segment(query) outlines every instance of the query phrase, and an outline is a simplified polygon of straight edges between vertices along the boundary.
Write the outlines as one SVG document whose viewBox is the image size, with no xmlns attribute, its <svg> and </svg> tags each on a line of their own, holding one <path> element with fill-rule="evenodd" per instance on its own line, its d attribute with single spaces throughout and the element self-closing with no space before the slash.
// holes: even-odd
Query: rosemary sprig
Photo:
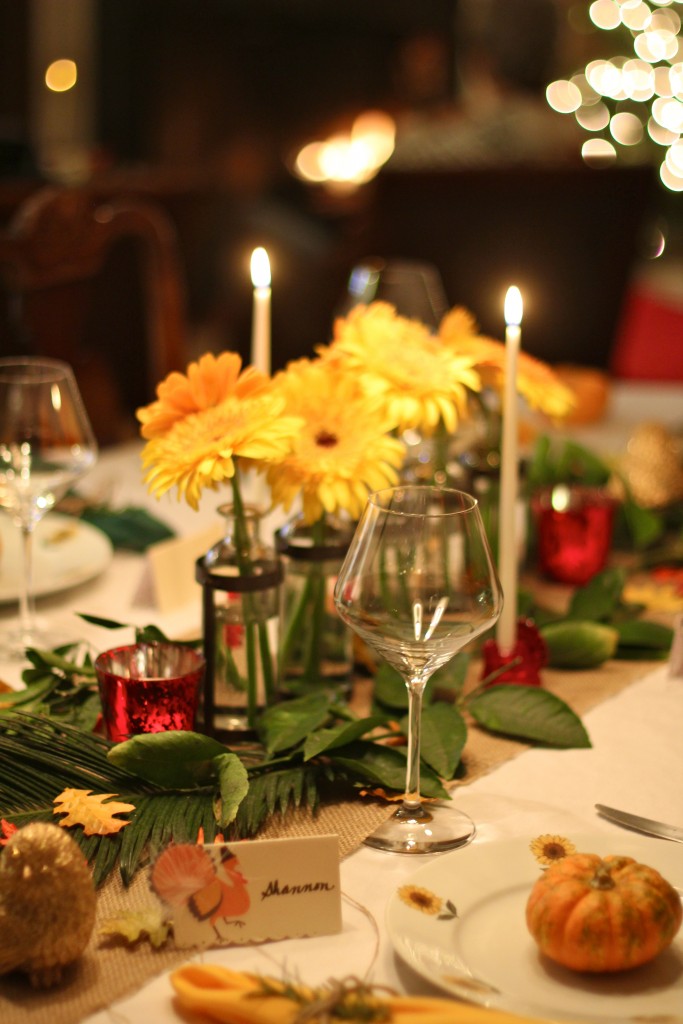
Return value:
<svg viewBox="0 0 683 1024">
<path fill-rule="evenodd" d="M 380 994 L 396 995 L 394 991 L 386 987 L 368 984 L 353 976 L 348 976 L 341 979 L 329 979 L 326 984 L 316 989 L 307 989 L 288 981 L 279 982 L 265 977 L 259 979 L 259 987 L 245 998 L 278 997 L 288 999 L 301 1008 L 292 1020 L 292 1024 L 306 1024 L 311 1021 L 326 1024 L 334 1019 L 377 1024 L 391 1020 L 390 1007 L 383 1001 Z"/>
</svg>

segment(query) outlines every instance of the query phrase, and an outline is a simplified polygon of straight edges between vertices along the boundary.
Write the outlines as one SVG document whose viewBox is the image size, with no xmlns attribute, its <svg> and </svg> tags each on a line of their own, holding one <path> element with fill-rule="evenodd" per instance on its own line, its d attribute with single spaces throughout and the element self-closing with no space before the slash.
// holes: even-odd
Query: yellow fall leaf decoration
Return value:
<svg viewBox="0 0 683 1024">
<path fill-rule="evenodd" d="M 146 936 L 154 948 L 159 948 L 165 944 L 170 931 L 170 925 L 160 907 L 156 906 L 149 906 L 137 911 L 130 910 L 121 912 L 108 918 L 102 922 L 98 932 L 101 937 L 111 937 L 120 938 L 130 944 L 134 944 Z"/>
<path fill-rule="evenodd" d="M 58 822 L 64 828 L 75 825 L 83 825 L 85 835 L 106 835 L 116 833 L 130 822 L 114 818 L 115 814 L 136 810 L 134 805 L 118 801 L 105 804 L 104 802 L 119 794 L 93 794 L 91 790 L 69 789 L 65 790 L 54 799 L 55 806 L 53 814 L 67 814 L 67 817 Z"/>
</svg>

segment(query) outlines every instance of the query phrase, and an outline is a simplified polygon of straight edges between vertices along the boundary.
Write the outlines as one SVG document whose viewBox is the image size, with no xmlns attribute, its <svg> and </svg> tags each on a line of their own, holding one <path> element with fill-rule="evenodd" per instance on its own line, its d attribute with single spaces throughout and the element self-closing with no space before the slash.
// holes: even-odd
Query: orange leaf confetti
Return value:
<svg viewBox="0 0 683 1024">
<path fill-rule="evenodd" d="M 64 828 L 75 825 L 83 825 L 85 835 L 106 835 L 118 832 L 131 822 L 115 818 L 115 814 L 136 810 L 134 805 L 117 801 L 104 803 L 119 794 L 93 794 L 91 790 L 66 789 L 54 799 L 55 806 L 53 814 L 66 814 L 67 817 L 58 822 Z"/>
<path fill-rule="evenodd" d="M 2 818 L 0 821 L 0 831 L 2 835 L 0 838 L 0 846 L 6 845 L 10 838 L 18 829 L 18 827 Z"/>
</svg>

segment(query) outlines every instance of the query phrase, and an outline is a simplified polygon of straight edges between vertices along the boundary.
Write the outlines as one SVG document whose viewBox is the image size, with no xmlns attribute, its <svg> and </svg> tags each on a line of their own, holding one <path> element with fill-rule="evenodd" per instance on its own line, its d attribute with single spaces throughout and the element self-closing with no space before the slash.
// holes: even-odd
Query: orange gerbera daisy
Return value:
<svg viewBox="0 0 683 1024">
<path fill-rule="evenodd" d="M 467 389 L 478 391 L 482 385 L 471 355 L 457 352 L 434 337 L 422 323 L 398 315 L 394 307 L 387 303 L 376 302 L 369 305 L 355 307 L 347 317 L 336 321 L 333 340 L 329 348 L 320 350 L 321 357 L 345 366 L 357 376 L 366 394 L 383 402 L 387 418 L 400 430 L 416 428 L 428 433 L 433 431 L 441 421 L 449 432 L 454 432 L 459 419 L 466 415 Z"/>
<path fill-rule="evenodd" d="M 217 356 L 209 353 L 189 365 L 186 374 L 172 372 L 157 387 L 157 400 L 137 411 L 136 415 L 142 425 L 141 432 L 143 437 L 150 438 L 166 433 L 175 423 L 189 415 L 218 405 L 231 396 L 241 399 L 261 393 L 271 385 L 269 379 L 254 367 L 248 367 L 241 373 L 242 360 L 238 353 L 224 352 Z"/>
<path fill-rule="evenodd" d="M 465 309 L 456 307 L 445 316 L 440 325 L 438 335 L 442 342 L 459 355 L 470 358 L 478 371 L 483 384 L 499 391 L 503 389 L 506 352 L 504 343 L 477 334 L 477 325 L 472 315 Z M 518 358 L 517 387 L 532 408 L 539 409 L 552 417 L 561 417 L 573 408 L 575 401 L 574 393 L 567 387 L 547 364 L 521 351 Z"/>
</svg>

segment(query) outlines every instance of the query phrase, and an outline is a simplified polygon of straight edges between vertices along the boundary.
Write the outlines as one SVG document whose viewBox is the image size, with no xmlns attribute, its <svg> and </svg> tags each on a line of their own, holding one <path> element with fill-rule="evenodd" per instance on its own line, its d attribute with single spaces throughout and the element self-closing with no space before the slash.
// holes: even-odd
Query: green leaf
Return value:
<svg viewBox="0 0 683 1024">
<path fill-rule="evenodd" d="M 577 480 L 586 486 L 603 486 L 609 479 L 611 472 L 605 462 L 589 450 L 575 442 L 567 441 L 558 459 L 557 466 L 557 476 L 559 480 L 564 482 Z"/>
<path fill-rule="evenodd" d="M 652 545 L 662 537 L 665 531 L 665 523 L 662 515 L 652 510 L 640 507 L 632 498 L 627 497 L 622 504 L 620 510 L 620 519 L 622 519 L 629 536 L 632 545 L 636 550 L 640 551 Z"/>
<path fill-rule="evenodd" d="M 365 741 L 359 741 L 331 753 L 331 760 L 334 767 L 342 768 L 353 775 L 359 781 L 365 784 L 372 783 L 400 792 L 404 792 L 406 780 L 406 757 L 404 752 L 395 748 Z M 425 765 L 421 772 L 421 784 L 420 791 L 422 795 L 432 797 L 450 798 L 437 775 Z"/>
<path fill-rule="evenodd" d="M 636 660 L 640 657 L 645 659 L 654 658 L 660 655 L 668 656 L 673 641 L 674 633 L 673 629 L 665 625 L 647 620 L 631 620 L 616 623 L 615 628 L 618 634 L 618 645 L 615 657 Z"/>
<path fill-rule="evenodd" d="M 408 705 L 408 694 L 406 685 L 404 680 L 398 671 L 384 662 L 379 667 L 374 677 L 373 690 L 375 700 L 386 707 L 404 710 Z"/>
<path fill-rule="evenodd" d="M 170 788 L 186 788 L 209 782 L 215 775 L 214 759 L 226 752 L 226 748 L 216 740 L 198 733 L 181 730 L 137 735 L 111 748 L 107 756 L 111 763 L 148 781 Z"/>
<path fill-rule="evenodd" d="M 270 815 L 276 812 L 285 813 L 290 806 L 297 807 L 304 804 L 315 810 L 319 801 L 317 788 L 318 768 L 298 765 L 250 777 L 249 789 L 238 809 L 231 833 L 234 838 L 245 838 L 254 834 Z"/>
<path fill-rule="evenodd" d="M 603 486 L 610 477 L 610 469 L 604 461 L 589 450 L 575 442 L 567 441 L 559 448 L 548 435 L 543 435 L 537 439 L 527 470 L 527 480 L 532 489 L 577 481 L 589 486 Z"/>
<path fill-rule="evenodd" d="M 320 727 L 328 718 L 332 697 L 325 693 L 313 693 L 303 697 L 281 702 L 269 708 L 262 714 L 259 724 L 259 733 L 269 755 L 289 749 L 300 743 L 312 732 Z"/>
<path fill-rule="evenodd" d="M 461 714 L 454 705 L 438 702 L 423 708 L 421 719 L 421 758 L 442 777 L 449 780 L 455 775 L 467 737 L 467 727 Z M 402 731 L 407 735 L 408 727 L 407 715 L 400 723 Z"/>
<path fill-rule="evenodd" d="M 551 455 L 551 442 L 548 435 L 540 435 L 536 441 L 527 468 L 526 475 L 529 484 L 533 489 L 554 483 L 557 479 Z"/>
<path fill-rule="evenodd" d="M 235 818 L 240 804 L 248 792 L 249 786 L 249 780 L 247 771 L 241 760 L 236 754 L 228 752 L 218 755 L 214 760 L 214 765 L 217 771 L 220 795 L 220 807 L 216 816 L 218 824 L 222 829 L 230 824 Z"/>
<path fill-rule="evenodd" d="M 126 628 L 129 624 L 105 618 L 99 617 L 84 613 L 77 613 L 84 621 L 108 629 Z"/>
<path fill-rule="evenodd" d="M 76 674 L 81 675 L 87 675 L 95 677 L 95 672 L 93 668 L 89 668 L 87 664 L 81 664 L 65 657 L 57 651 L 52 651 L 37 649 L 27 649 L 26 656 L 29 661 L 37 667 L 42 667 L 47 666 L 58 669 L 68 675 Z"/>
<path fill-rule="evenodd" d="M 45 675 L 42 670 L 27 670 L 24 676 L 31 672 L 37 673 L 28 683 L 23 690 L 12 691 L 0 694 L 0 712 L 8 712 L 19 706 L 28 708 L 40 703 L 54 688 L 56 684 L 55 676 Z"/>
<path fill-rule="evenodd" d="M 468 710 L 479 724 L 492 731 L 563 748 L 582 748 L 591 746 L 590 740 L 581 721 L 568 705 L 556 696 L 541 688 L 510 684 L 504 684 L 487 689 L 467 703 Z"/>
<path fill-rule="evenodd" d="M 399 672 L 384 662 L 378 669 L 373 682 L 373 692 L 376 702 L 387 708 L 397 710 L 406 710 L 408 706 L 408 691 L 405 681 Z M 440 669 L 436 671 L 428 681 L 423 694 L 423 706 L 431 703 L 437 690 L 456 694 L 460 692 L 469 659 L 468 653 L 457 656 Z"/>
<path fill-rule="evenodd" d="M 434 672 L 428 683 L 428 687 L 432 691 L 434 699 L 441 695 L 445 696 L 458 697 L 462 692 L 471 660 L 471 653 L 462 651 L 455 655 L 450 661 Z"/>
<path fill-rule="evenodd" d="M 620 569 L 608 569 L 596 575 L 589 583 L 575 591 L 571 600 L 567 618 L 593 621 L 601 621 L 610 619 L 620 602 L 626 577 L 624 571 Z"/>
<path fill-rule="evenodd" d="M 388 718 L 382 714 L 369 717 L 345 723 L 334 728 L 320 729 L 312 733 L 307 739 L 304 746 L 304 760 L 308 761 L 326 751 L 343 746 L 356 740 L 379 726 L 386 724 Z"/>
<path fill-rule="evenodd" d="M 598 622 L 582 621 L 569 619 L 546 626 L 539 632 L 547 647 L 549 665 L 556 668 L 577 669 L 584 669 L 597 667 L 615 655 L 619 636 L 615 627 Z"/>
<path fill-rule="evenodd" d="M 115 548 L 121 548 L 143 553 L 150 545 L 175 536 L 174 532 L 169 526 L 150 514 L 146 509 L 135 506 L 111 509 L 106 506 L 86 507 L 81 514 L 81 518 L 99 529 L 108 536 Z"/>
<path fill-rule="evenodd" d="M 149 624 L 145 626 L 135 628 L 135 634 L 136 642 L 158 643 L 159 642 L 170 642 L 169 637 L 157 626 Z"/>
<path fill-rule="evenodd" d="M 646 647 L 628 646 L 618 647 L 614 657 L 619 660 L 638 661 L 666 661 L 668 657 L 668 652 L 664 650 L 659 650 Z"/>
</svg>

